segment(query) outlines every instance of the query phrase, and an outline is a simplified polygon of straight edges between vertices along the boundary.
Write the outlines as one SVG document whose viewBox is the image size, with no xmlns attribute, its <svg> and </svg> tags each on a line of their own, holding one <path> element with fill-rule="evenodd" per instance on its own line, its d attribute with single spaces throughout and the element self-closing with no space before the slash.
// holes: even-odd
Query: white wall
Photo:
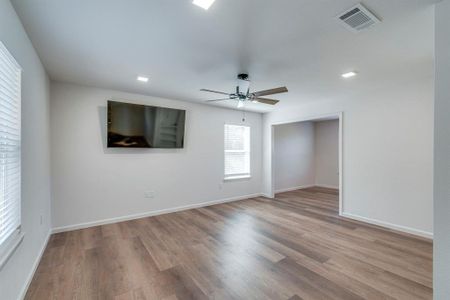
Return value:
<svg viewBox="0 0 450 300">
<path fill-rule="evenodd" d="M 314 122 L 314 143 L 315 163 L 315 185 L 339 189 L 339 120 L 328 120 L 324 121 Z"/>
<path fill-rule="evenodd" d="M 6 300 L 18 299 L 24 291 L 42 249 L 48 236 L 51 225 L 50 220 L 50 174 L 49 143 L 49 81 L 45 71 L 12 6 L 8 0 L 0 0 L 0 39 L 16 59 L 23 69 L 22 78 L 22 201 L 22 225 L 25 237 L 22 243 L 8 262 L 0 272 L 0 298 Z M 41 215 L 44 222 L 40 223 Z"/>
<path fill-rule="evenodd" d="M 246 123 L 251 126 L 251 179 L 223 182 L 223 127 L 226 122 L 241 124 L 242 112 L 238 111 L 185 102 L 124 93 L 116 91 L 85 87 L 70 84 L 52 83 L 51 94 L 52 171 L 53 185 L 53 225 L 57 228 L 150 212 L 234 197 L 257 194 L 261 192 L 261 114 L 253 113 L 246 113 Z M 106 101 L 112 98 L 136 103 L 172 107 L 186 110 L 186 132 L 184 149 L 105 149 L 106 113 Z M 144 198 L 144 191 L 154 191 L 154 199 Z"/>
<path fill-rule="evenodd" d="M 314 126 L 312 122 L 299 122 L 274 126 L 274 176 L 275 191 L 280 192 L 306 186 L 314 185 L 315 176 L 314 167 Z"/>
<path fill-rule="evenodd" d="M 436 68 L 435 81 L 435 141 L 434 198 L 434 298 L 438 300 L 450 299 L 450 117 L 450 33 L 450 0 L 445 0 L 436 5 L 435 18 L 435 43 L 436 59 L 435 64 Z"/>
<path fill-rule="evenodd" d="M 433 77 L 418 82 L 399 82 L 369 94 L 359 96 L 349 94 L 348 99 L 334 99 L 327 101 L 313 102 L 295 107 L 266 114 L 263 118 L 263 193 L 270 195 L 273 191 L 271 151 L 271 124 L 298 120 L 343 111 L 343 211 L 349 216 L 363 217 L 367 221 L 371 221 L 424 235 L 431 235 L 433 228 L 432 196 L 433 176 Z"/>
</svg>

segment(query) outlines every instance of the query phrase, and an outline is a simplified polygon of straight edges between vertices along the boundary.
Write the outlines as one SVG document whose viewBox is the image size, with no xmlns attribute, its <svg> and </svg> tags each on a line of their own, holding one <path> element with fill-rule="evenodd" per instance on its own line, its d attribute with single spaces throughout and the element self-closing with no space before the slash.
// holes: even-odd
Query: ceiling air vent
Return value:
<svg viewBox="0 0 450 300">
<path fill-rule="evenodd" d="M 355 33 L 359 32 L 372 26 L 382 21 L 379 19 L 366 8 L 361 4 L 357 4 L 357 5 L 344 12 L 337 16 L 337 18 L 342 24 L 345 27 L 349 30 Z"/>
</svg>

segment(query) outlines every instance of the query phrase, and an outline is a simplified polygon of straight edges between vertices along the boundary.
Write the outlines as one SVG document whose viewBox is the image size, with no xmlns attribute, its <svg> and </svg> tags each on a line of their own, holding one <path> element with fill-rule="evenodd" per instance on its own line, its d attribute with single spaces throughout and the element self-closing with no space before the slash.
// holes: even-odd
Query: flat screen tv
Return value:
<svg viewBox="0 0 450 300">
<path fill-rule="evenodd" d="M 107 147 L 113 148 L 183 148 L 184 142 L 185 120 L 185 110 L 174 109 L 161 107 L 141 105 L 112 101 L 108 101 L 107 110 Z"/>
</svg>

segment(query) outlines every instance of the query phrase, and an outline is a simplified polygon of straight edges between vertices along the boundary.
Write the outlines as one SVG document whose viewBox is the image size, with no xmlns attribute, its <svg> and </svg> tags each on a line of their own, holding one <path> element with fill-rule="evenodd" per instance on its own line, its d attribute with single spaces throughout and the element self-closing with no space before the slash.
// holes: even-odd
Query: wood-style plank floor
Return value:
<svg viewBox="0 0 450 300">
<path fill-rule="evenodd" d="M 261 197 L 186 211 L 52 235 L 37 271 L 26 295 L 27 299 L 220 299 L 432 299 L 432 243 L 426 240 L 339 217 L 337 213 L 337 191 L 319 188 L 311 188 L 278 194 L 275 201 Z"/>
</svg>

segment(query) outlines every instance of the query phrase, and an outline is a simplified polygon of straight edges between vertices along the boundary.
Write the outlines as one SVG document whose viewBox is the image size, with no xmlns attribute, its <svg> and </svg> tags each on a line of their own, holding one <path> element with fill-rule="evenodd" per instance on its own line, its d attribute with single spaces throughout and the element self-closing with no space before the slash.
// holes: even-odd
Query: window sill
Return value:
<svg viewBox="0 0 450 300">
<path fill-rule="evenodd" d="M 7 239 L 6 245 L 1 247 L 0 254 L 0 272 L 12 256 L 18 247 L 22 242 L 24 238 L 25 234 L 22 232 L 18 232 L 12 237 L 11 237 L 9 241 Z"/>
<path fill-rule="evenodd" d="M 241 175 L 237 176 L 229 176 L 224 178 L 224 181 L 232 181 L 247 180 L 251 179 L 251 175 Z"/>
</svg>

